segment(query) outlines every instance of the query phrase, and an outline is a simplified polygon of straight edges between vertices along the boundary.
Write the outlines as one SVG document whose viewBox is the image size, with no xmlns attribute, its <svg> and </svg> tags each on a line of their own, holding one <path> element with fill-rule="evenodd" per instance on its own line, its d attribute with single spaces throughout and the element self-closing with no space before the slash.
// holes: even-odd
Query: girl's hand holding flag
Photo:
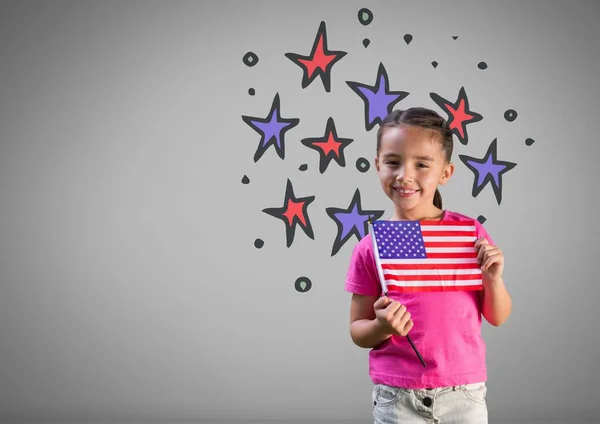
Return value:
<svg viewBox="0 0 600 424">
<path fill-rule="evenodd" d="M 393 334 L 405 337 L 412 328 L 415 325 L 411 319 L 411 314 L 408 312 L 406 307 L 398 302 L 393 300 L 386 296 L 382 296 L 374 303 L 374 307 L 376 318 L 380 325 L 383 331 L 391 336 Z"/>
<path fill-rule="evenodd" d="M 479 238 L 475 244 L 475 248 L 478 253 L 477 258 L 482 270 L 482 276 L 484 288 L 485 289 L 487 285 L 493 284 L 502 280 L 502 278 L 504 267 L 504 257 L 502 252 L 498 247 L 490 245 L 486 238 Z"/>
</svg>

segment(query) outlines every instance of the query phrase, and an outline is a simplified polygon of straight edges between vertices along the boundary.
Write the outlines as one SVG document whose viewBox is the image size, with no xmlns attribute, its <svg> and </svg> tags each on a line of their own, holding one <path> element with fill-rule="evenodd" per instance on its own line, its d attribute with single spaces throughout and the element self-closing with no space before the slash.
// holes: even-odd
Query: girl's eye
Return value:
<svg viewBox="0 0 600 424">
<path fill-rule="evenodd" d="M 417 164 L 417 167 L 420 168 L 428 168 L 428 166 L 427 165 L 423 163 L 421 163 Z"/>
<path fill-rule="evenodd" d="M 387 162 L 388 165 L 393 166 L 397 166 L 398 164 L 399 163 L 394 161 L 391 161 Z"/>
</svg>

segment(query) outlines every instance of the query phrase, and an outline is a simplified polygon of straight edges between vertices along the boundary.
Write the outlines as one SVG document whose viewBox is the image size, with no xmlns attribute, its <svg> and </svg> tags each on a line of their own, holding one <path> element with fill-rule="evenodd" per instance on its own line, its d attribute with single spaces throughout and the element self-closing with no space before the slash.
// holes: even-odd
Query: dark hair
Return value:
<svg viewBox="0 0 600 424">
<path fill-rule="evenodd" d="M 379 154 L 381 142 L 381 138 L 385 129 L 391 127 L 402 125 L 409 125 L 431 130 L 435 132 L 439 137 L 446 162 L 450 162 L 453 150 L 453 141 L 452 132 L 446 120 L 444 119 L 434 111 L 426 108 L 419 107 L 415 107 L 404 110 L 394 110 L 384 118 L 377 133 L 377 154 Z M 442 210 L 442 200 L 440 192 L 437 188 L 433 200 L 433 205 Z"/>
</svg>

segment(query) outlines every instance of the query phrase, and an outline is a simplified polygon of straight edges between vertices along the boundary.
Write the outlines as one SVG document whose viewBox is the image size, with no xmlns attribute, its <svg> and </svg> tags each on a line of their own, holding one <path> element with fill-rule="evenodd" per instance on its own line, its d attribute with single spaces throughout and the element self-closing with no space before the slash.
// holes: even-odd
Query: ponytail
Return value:
<svg viewBox="0 0 600 424">
<path fill-rule="evenodd" d="M 440 193 L 438 189 L 436 189 L 433 199 L 433 202 L 434 206 L 440 209 L 444 209 L 442 207 L 442 198 Z"/>
</svg>

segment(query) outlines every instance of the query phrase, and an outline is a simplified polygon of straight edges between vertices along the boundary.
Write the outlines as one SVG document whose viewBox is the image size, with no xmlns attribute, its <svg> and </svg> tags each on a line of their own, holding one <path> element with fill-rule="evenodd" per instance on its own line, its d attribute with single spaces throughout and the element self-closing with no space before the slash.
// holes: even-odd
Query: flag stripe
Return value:
<svg viewBox="0 0 600 424">
<path fill-rule="evenodd" d="M 417 281 L 413 281 L 405 283 L 399 284 L 395 282 L 390 282 L 389 287 L 394 287 L 392 286 L 401 287 L 415 287 L 422 286 L 426 287 L 437 286 L 470 286 L 477 285 L 481 283 L 481 281 L 477 279 L 473 279 L 469 280 L 464 280 L 457 284 L 453 281 L 447 280 Z"/>
<path fill-rule="evenodd" d="M 468 269 L 416 269 L 394 270 L 385 270 L 384 273 L 385 276 L 389 276 L 418 275 L 474 275 L 478 278 L 481 277 L 481 268 L 470 268 Z"/>
<path fill-rule="evenodd" d="M 474 267 L 480 267 L 476 259 L 448 259 L 444 260 L 438 259 L 427 260 L 421 259 L 403 259 L 401 262 L 395 259 L 381 259 L 381 265 L 383 269 L 428 269 L 437 267 L 446 269 Z"/>
<path fill-rule="evenodd" d="M 475 249 L 471 246 L 472 247 L 442 247 L 438 248 L 434 247 L 430 248 L 426 245 L 426 251 L 429 253 L 450 253 L 454 252 L 461 253 L 473 253 Z"/>
<path fill-rule="evenodd" d="M 418 274 L 420 275 L 408 275 L 404 274 L 402 275 L 384 274 L 384 278 L 388 281 L 392 282 L 395 281 L 402 281 L 406 282 L 411 281 L 419 281 L 422 285 L 426 285 L 426 281 L 445 281 L 449 284 L 456 285 L 456 281 L 475 281 L 482 276 L 481 275 L 473 274 L 467 274 L 463 275 L 459 274 L 445 275 L 434 274 L 428 275 Z M 450 282 L 447 278 L 451 278 Z"/>
<path fill-rule="evenodd" d="M 432 248 L 455 247 L 469 247 L 474 250 L 474 243 L 473 241 L 461 242 L 452 242 L 434 241 L 430 241 L 426 240 L 425 243 L 425 247 L 428 248 Z"/>
<path fill-rule="evenodd" d="M 483 287 L 481 285 L 447 286 L 413 286 L 409 287 L 403 286 L 394 286 L 390 285 L 388 288 L 388 292 L 400 292 L 404 293 L 423 292 L 435 292 L 466 291 L 474 291 L 483 290 Z"/>
<path fill-rule="evenodd" d="M 475 234 L 475 227 L 441 226 L 421 226 L 421 232 L 426 233 L 432 232 L 441 233 L 447 233 L 454 232 L 468 234 Z"/>
<path fill-rule="evenodd" d="M 438 237 L 430 236 L 429 237 L 425 237 L 423 238 L 424 242 L 468 242 L 473 243 L 476 241 L 476 237 L 474 236 L 457 237 L 443 236 Z"/>
<path fill-rule="evenodd" d="M 437 227 L 448 227 L 452 226 L 469 227 L 475 228 L 474 222 L 470 221 L 438 221 L 424 220 L 419 222 L 422 227 L 432 226 Z"/>
<path fill-rule="evenodd" d="M 383 264 L 381 266 L 383 270 L 453 270 L 476 269 L 480 269 L 478 262 L 466 263 L 456 263 L 452 264 L 446 263 L 434 263 L 426 262 L 419 264 L 413 264 L 405 263 L 399 264 L 395 263 Z"/>
<path fill-rule="evenodd" d="M 427 257 L 432 259 L 441 258 L 445 259 L 450 258 L 477 258 L 477 254 L 475 252 L 472 252 L 468 253 L 427 253 Z"/>
</svg>

